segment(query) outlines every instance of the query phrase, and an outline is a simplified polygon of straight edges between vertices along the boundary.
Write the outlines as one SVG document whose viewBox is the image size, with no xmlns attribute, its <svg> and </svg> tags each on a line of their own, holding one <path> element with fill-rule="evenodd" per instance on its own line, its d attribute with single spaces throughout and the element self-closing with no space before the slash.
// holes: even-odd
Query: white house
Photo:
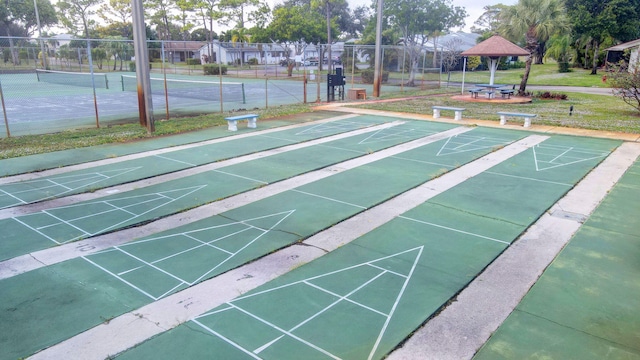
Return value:
<svg viewBox="0 0 640 360">
<path fill-rule="evenodd" d="M 640 67 L 640 38 L 632 41 L 620 44 L 606 49 L 607 51 L 607 59 L 606 57 L 608 63 L 616 63 L 623 59 L 624 51 L 629 50 L 630 52 L 630 56 L 628 66 L 628 72 L 635 72 L 636 68 Z"/>
</svg>

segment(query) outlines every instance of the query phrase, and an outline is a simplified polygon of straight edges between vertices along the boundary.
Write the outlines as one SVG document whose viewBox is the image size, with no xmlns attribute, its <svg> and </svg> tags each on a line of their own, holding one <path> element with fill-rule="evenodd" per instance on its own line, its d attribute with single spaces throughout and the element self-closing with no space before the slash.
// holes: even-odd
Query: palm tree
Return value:
<svg viewBox="0 0 640 360">
<path fill-rule="evenodd" d="M 243 67 L 243 59 L 244 55 L 243 52 L 244 44 L 250 42 L 250 36 L 245 28 L 237 28 L 233 30 L 232 31 L 231 42 L 235 44 L 235 43 L 239 42 L 241 47 L 240 56 L 240 66 Z"/>
<path fill-rule="evenodd" d="M 500 14 L 500 19 L 501 23 L 499 27 L 500 33 L 514 41 L 521 40 L 524 36 L 525 44 L 524 48 L 531 54 L 527 59 L 524 74 L 518 92 L 519 95 L 525 95 L 526 86 L 530 72 L 534 54 L 540 43 L 546 41 L 555 33 L 568 30 L 569 26 L 565 16 L 566 12 L 562 0 L 520 0 L 517 4 L 506 8 Z"/>
</svg>

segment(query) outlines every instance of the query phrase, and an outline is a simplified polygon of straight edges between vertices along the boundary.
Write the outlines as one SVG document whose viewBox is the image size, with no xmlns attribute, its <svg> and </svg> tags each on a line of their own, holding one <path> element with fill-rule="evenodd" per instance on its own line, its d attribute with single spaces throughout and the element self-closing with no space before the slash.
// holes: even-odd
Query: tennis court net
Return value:
<svg viewBox="0 0 640 360">
<path fill-rule="evenodd" d="M 98 73 L 90 74 L 92 73 L 71 72 L 59 71 L 36 69 L 36 75 L 39 82 L 55 83 L 56 84 L 72 86 L 89 87 L 104 88 L 109 89 L 107 75 L 103 73 Z"/>
<path fill-rule="evenodd" d="M 151 93 L 157 95 L 164 95 L 166 89 L 168 97 L 176 97 L 196 99 L 210 101 L 219 101 L 221 96 L 223 102 L 239 102 L 246 103 L 244 83 L 240 82 L 221 82 L 171 79 L 151 78 Z M 122 81 L 122 91 L 137 91 L 137 83 L 136 76 L 126 75 L 121 75 Z"/>
</svg>

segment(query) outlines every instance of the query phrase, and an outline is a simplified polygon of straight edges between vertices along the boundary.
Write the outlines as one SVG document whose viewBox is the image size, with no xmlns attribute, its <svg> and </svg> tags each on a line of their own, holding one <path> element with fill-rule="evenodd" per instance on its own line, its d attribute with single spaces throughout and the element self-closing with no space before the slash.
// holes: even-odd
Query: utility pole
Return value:
<svg viewBox="0 0 640 360">
<path fill-rule="evenodd" d="M 380 94 L 382 76 L 381 72 L 382 58 L 381 60 L 382 53 L 381 49 L 382 33 L 382 16 L 384 0 L 378 0 L 376 34 L 375 52 L 374 67 L 374 73 L 373 96 L 379 98 Z"/>
<path fill-rule="evenodd" d="M 146 32 L 144 18 L 144 12 L 142 0 L 131 0 L 132 6 L 132 18 L 136 72 L 138 100 L 140 122 L 141 126 L 145 126 L 149 134 L 155 132 L 155 127 L 153 113 L 153 106 L 151 94 L 149 64 L 148 51 L 146 39 Z"/>
</svg>

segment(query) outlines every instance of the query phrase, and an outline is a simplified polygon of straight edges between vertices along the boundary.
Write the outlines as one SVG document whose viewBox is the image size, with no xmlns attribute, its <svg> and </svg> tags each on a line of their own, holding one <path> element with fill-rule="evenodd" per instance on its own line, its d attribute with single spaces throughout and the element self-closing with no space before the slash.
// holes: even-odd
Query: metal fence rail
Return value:
<svg viewBox="0 0 640 360">
<path fill-rule="evenodd" d="M 179 116 L 257 108 L 299 103 L 327 101 L 326 73 L 329 66 L 342 68 L 347 88 L 357 88 L 372 94 L 373 61 L 374 47 L 370 45 L 332 45 L 332 61 L 327 60 L 328 45 L 308 45 L 292 47 L 275 44 L 186 42 L 182 41 L 148 41 L 151 76 L 154 82 L 152 96 L 154 115 L 157 119 Z M 137 94 L 127 85 L 133 76 L 135 83 L 135 67 L 133 44 L 130 40 L 78 39 L 74 40 L 19 38 L 0 37 L 0 101 L 3 119 L 0 128 L 0 137 L 55 132 L 84 127 L 98 127 L 117 122 L 138 122 Z M 425 48 L 411 49 L 400 46 L 384 46 L 383 51 L 383 92 L 403 91 L 409 88 L 431 88 L 440 86 L 442 59 L 439 53 Z"/>
</svg>

